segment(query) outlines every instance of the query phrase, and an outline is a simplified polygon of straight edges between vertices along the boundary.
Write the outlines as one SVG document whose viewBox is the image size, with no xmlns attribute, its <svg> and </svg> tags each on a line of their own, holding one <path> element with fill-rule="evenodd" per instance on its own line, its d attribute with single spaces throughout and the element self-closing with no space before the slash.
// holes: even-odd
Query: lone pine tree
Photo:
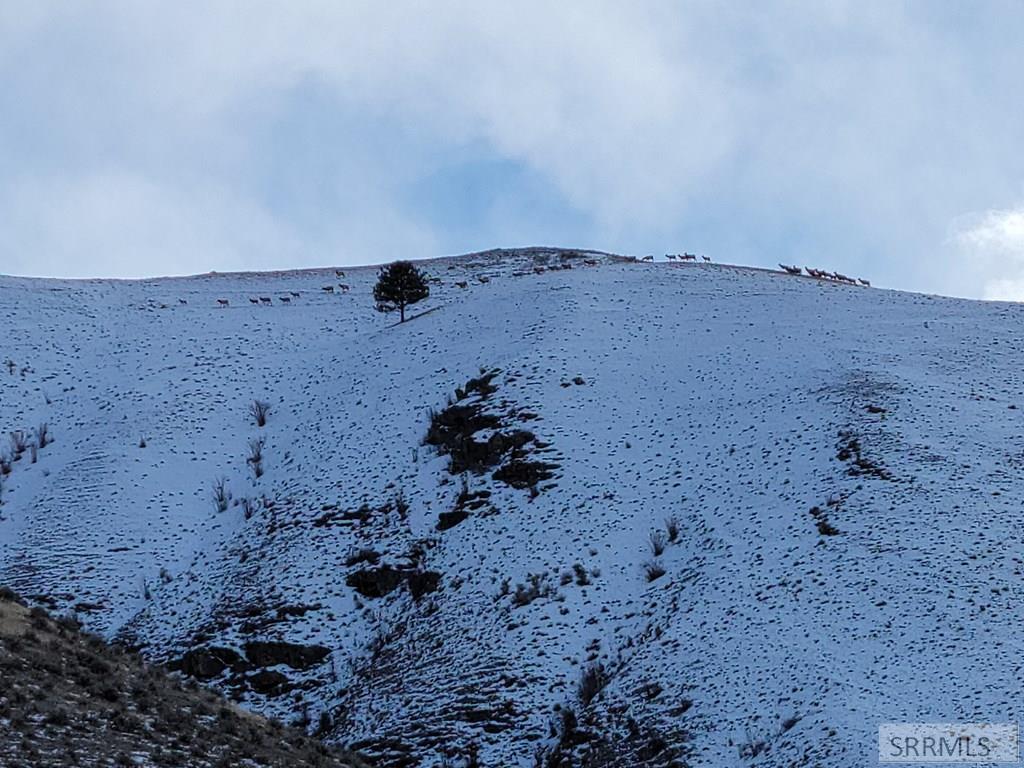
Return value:
<svg viewBox="0 0 1024 768">
<path fill-rule="evenodd" d="M 406 307 L 428 297 L 429 291 L 426 276 L 409 261 L 397 261 L 381 268 L 373 294 L 376 302 L 376 310 L 383 312 L 389 312 L 398 309 L 400 313 L 400 322 L 404 322 Z"/>
</svg>

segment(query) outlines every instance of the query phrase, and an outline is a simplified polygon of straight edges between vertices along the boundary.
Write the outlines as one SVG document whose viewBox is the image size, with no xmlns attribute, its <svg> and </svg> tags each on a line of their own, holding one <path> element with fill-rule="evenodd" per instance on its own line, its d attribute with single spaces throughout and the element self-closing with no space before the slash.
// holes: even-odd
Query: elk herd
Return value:
<svg viewBox="0 0 1024 768">
<path fill-rule="evenodd" d="M 273 305 L 274 301 L 274 297 L 268 296 L 248 296 L 249 303 L 253 305 Z M 295 291 L 289 291 L 287 295 L 278 295 L 277 299 L 281 304 L 290 305 L 293 299 L 297 299 L 301 297 L 302 293 Z M 216 301 L 220 307 L 230 307 L 230 299 L 220 298 L 219 297 Z M 183 304 L 187 304 L 187 300 L 179 299 L 179 303 Z"/>
<path fill-rule="evenodd" d="M 531 269 L 514 271 L 510 274 L 515 277 L 572 269 L 573 265 L 567 261 L 561 263 L 533 264 Z M 343 283 L 321 285 L 321 291 L 326 294 L 346 293 L 350 292 L 350 286 Z M 274 305 L 274 296 L 249 296 L 248 301 L 254 305 Z M 669 260 L 696 261 L 697 257 L 695 254 L 666 255 Z M 282 304 L 290 304 L 292 299 L 299 298 L 301 293 L 291 291 L 289 296 L 278 296 L 277 300 Z M 589 268 L 599 266 L 600 260 L 596 258 L 583 258 L 582 263 Z M 459 280 L 452 283 L 459 289 L 468 289 L 470 285 L 469 280 Z M 474 279 L 480 284 L 488 284 L 493 276 L 479 275 Z M 654 261 L 654 256 L 645 256 L 642 260 L 635 257 L 624 257 L 623 261 Z M 217 304 L 221 307 L 230 307 L 230 301 L 226 298 L 217 298 Z M 443 281 L 438 277 L 429 275 L 428 280 L 433 285 L 442 285 Z M 345 272 L 337 268 L 334 272 L 336 278 L 345 278 Z M 701 256 L 706 263 L 712 261 L 708 256 Z M 456 269 L 455 265 L 450 265 L 448 269 Z"/>
<path fill-rule="evenodd" d="M 696 262 L 697 258 L 697 255 L 684 252 L 683 254 L 665 254 L 665 258 L 670 261 L 685 261 Z M 700 257 L 705 263 L 711 262 L 711 257 L 702 254 Z M 653 261 L 653 256 L 643 259 L 649 261 Z"/>
<path fill-rule="evenodd" d="M 809 277 L 824 280 L 828 280 L 855 285 L 859 284 L 866 287 L 871 287 L 870 281 L 860 278 L 855 279 L 840 273 L 806 267 L 801 267 L 793 265 L 786 265 L 780 263 L 779 266 L 782 270 L 791 275 L 800 276 L 805 271 Z"/>
<path fill-rule="evenodd" d="M 806 270 L 807 276 L 817 279 L 870 287 L 870 282 L 861 278 L 854 279 L 841 273 L 780 263 L 779 266 L 787 275 L 802 276 Z M 523 277 L 532 273 L 539 274 L 551 271 L 572 269 L 572 264 L 566 262 L 561 264 L 539 264 L 535 262 L 531 269 L 511 272 L 512 277 Z M 343 283 L 323 285 L 320 290 L 325 294 L 346 293 L 350 292 L 350 285 Z M 667 261 L 696 262 L 698 258 L 697 254 L 685 252 L 681 254 L 664 254 Z M 254 305 L 274 305 L 274 296 L 249 296 L 248 301 Z M 276 297 L 279 303 L 287 305 L 302 295 L 298 292 L 291 291 L 286 295 L 280 295 Z M 655 258 L 652 254 L 641 257 L 618 257 L 621 262 L 654 262 Z M 598 266 L 600 262 L 595 258 L 583 258 L 582 262 L 585 266 L 592 267 Z M 452 282 L 458 289 L 468 289 L 470 284 L 468 279 Z M 478 275 L 475 280 L 482 285 L 490 282 L 491 277 L 484 275 Z M 221 308 L 230 306 L 229 299 L 219 297 L 216 301 Z M 439 277 L 431 276 L 427 280 L 434 285 L 442 285 L 443 281 Z M 341 270 L 334 270 L 335 278 L 345 278 L 345 272 Z M 701 254 L 699 258 L 706 263 L 713 261 L 709 256 Z M 188 304 L 184 299 L 179 299 L 180 304 Z M 448 269 L 456 269 L 455 265 L 450 265 Z"/>
<path fill-rule="evenodd" d="M 255 305 L 273 305 L 273 297 L 267 296 L 250 296 L 248 299 L 249 303 Z M 277 298 L 280 303 L 285 304 L 290 304 L 292 300 L 301 297 L 301 292 L 291 291 L 286 295 L 279 295 Z M 217 299 L 217 303 L 224 308 L 230 305 L 229 299 Z"/>
</svg>

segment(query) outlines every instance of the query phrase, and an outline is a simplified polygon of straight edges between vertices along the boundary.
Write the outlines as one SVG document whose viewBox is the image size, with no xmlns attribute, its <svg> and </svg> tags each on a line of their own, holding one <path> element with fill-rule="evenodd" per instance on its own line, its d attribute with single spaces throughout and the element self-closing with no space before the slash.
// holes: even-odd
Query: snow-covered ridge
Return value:
<svg viewBox="0 0 1024 768">
<path fill-rule="evenodd" d="M 483 766 L 533 765 L 538 749 L 554 760 L 607 747 L 631 765 L 860 765 L 873 760 L 879 721 L 1014 721 L 1022 641 L 1015 629 L 1021 572 L 1020 502 L 1024 464 L 1021 308 L 877 290 L 770 272 L 703 263 L 630 263 L 607 254 L 524 248 L 425 262 L 439 283 L 403 326 L 373 310 L 374 267 L 119 281 L 0 280 L 0 312 L 6 327 L 0 367 L 0 429 L 31 434 L 45 422 L 54 441 L 11 462 L 0 505 L 0 583 L 77 613 L 91 628 L 143 645 L 148 653 L 202 673 L 258 710 L 290 717 L 328 712 L 334 732 L 392 765 L 432 766 L 477 749 Z M 491 448 L 465 467 L 423 440 L 451 405 L 486 416 L 462 438 Z M 521 460 L 551 464 L 544 477 L 500 469 Z M 257 398 L 271 405 L 267 425 L 258 427 L 249 411 Z M 212 490 L 222 479 L 230 500 L 219 512 Z M 262 476 L 253 472 L 253 441 L 261 441 Z"/>
</svg>

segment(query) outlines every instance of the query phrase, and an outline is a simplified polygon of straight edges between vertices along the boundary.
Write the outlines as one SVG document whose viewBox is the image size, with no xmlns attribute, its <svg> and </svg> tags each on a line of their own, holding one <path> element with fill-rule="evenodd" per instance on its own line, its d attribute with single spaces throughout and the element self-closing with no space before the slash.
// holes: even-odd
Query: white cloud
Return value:
<svg viewBox="0 0 1024 768">
<path fill-rule="evenodd" d="M 1024 55 L 1017 41 L 1024 15 L 1011 4 L 964 16 L 928 3 L 781 2 L 770 6 L 652 0 L 637 4 L 606 2 L 306 2 L 295 4 L 215 1 L 199 3 L 94 5 L 32 4 L 33 13 L 0 10 L 0 109 L 21 117 L 0 128 L 0 143 L 15 159 L 0 171 L 9 206 L 22 179 L 96 195 L 95 178 L 130 177 L 145 190 L 131 239 L 115 230 L 112 215 L 96 219 L 91 240 L 68 237 L 53 246 L 53 264 L 95 265 L 95 271 L 143 257 L 152 272 L 262 265 L 270 252 L 293 254 L 293 266 L 322 262 L 339 250 L 357 261 L 374 254 L 430 255 L 445 239 L 437 224 L 424 220 L 406 189 L 436 170 L 437 157 L 458 146 L 480 145 L 542 177 L 594 225 L 587 244 L 631 250 L 686 233 L 702 239 L 673 245 L 734 251 L 720 256 L 774 264 L 778 249 L 887 284 L 972 294 L 983 290 L 934 265 L 948 221 L 963 211 L 982 209 L 1012 194 L 1024 173 L 1017 149 L 1024 113 L 1012 94 Z M 352 127 L 340 149 L 321 136 L 314 151 L 345 154 L 346 193 L 338 193 L 338 163 L 305 168 L 307 189 L 330 188 L 322 203 L 306 194 L 323 224 L 315 235 L 267 196 L 268 166 L 306 148 L 304 135 L 267 139 L 294 106 L 288 96 L 310 84 L 325 92 Z M 19 244 L 31 229 L 46 232 L 65 226 L 54 207 L 21 205 Z M 380 123 L 402 126 L 405 138 L 385 147 L 372 140 Z M 132 248 L 112 258 L 87 251 L 101 243 Z M 171 225 L 191 234 L 157 235 Z"/>
<path fill-rule="evenodd" d="M 61 178 L 27 180 L 4 188 L 0 201 L 10 226 L 0 233 L 0 244 L 32 273 L 79 277 L 93 274 L 142 276 L 163 270 L 170 273 L 203 272 L 212 264 L 238 269 L 247 266 L 272 266 L 275 254 L 294 250 L 297 244 L 262 212 L 233 197 L 229 191 L 200 185 L 186 191 L 152 183 L 149 179 L 124 172 L 109 172 L 100 174 Z"/>
<path fill-rule="evenodd" d="M 156 184 L 149 178 L 125 172 L 107 172 L 101 174 L 26 180 L 0 188 L 0 204 L 7 226 L 0 228 L 0 251 L 9 255 L 6 266 L 15 265 L 14 273 L 71 277 L 107 276 L 140 277 L 161 274 L 194 274 L 209 271 L 237 271 L 384 261 L 411 253 L 432 253 L 435 247 L 430 233 L 394 215 L 388 204 L 366 198 L 343 212 L 317 242 L 310 242 L 306 232 L 293 230 L 259 206 L 208 179 L 193 179 L 188 185 Z"/>
<path fill-rule="evenodd" d="M 1015 208 L 1003 210 L 993 210 L 963 217 L 957 222 L 955 236 L 962 251 L 972 263 L 973 268 L 981 272 L 984 280 L 983 298 L 997 300 L 1024 301 L 1024 204 Z"/>
</svg>

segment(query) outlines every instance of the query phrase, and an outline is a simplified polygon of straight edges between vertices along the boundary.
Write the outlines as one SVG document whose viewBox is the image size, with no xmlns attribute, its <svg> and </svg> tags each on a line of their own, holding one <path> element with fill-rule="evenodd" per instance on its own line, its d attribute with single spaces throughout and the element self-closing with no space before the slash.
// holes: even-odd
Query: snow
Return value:
<svg viewBox="0 0 1024 768">
<path fill-rule="evenodd" d="M 686 750 L 691 765 L 861 765 L 874 759 L 877 724 L 898 721 L 1013 721 L 1024 642 L 1015 628 L 1022 572 L 1020 510 L 1024 448 L 1020 307 L 877 290 L 715 263 L 629 263 L 588 252 L 600 265 L 534 273 L 534 263 L 558 264 L 558 252 L 498 251 L 423 263 L 441 282 L 404 325 L 373 310 L 374 268 L 218 275 L 136 281 L 0 279 L 0 315 L 8 327 L 0 357 L 15 361 L 14 374 L 0 368 L 0 426 L 5 432 L 49 423 L 55 442 L 12 463 L 0 506 L 0 583 L 78 613 L 89 628 L 143 644 L 154 658 L 173 658 L 194 645 L 241 647 L 249 639 L 279 639 L 331 648 L 330 661 L 304 673 L 275 666 L 305 686 L 282 697 L 241 692 L 245 705 L 275 715 L 332 711 L 336 739 L 428 767 L 476 742 L 484 765 L 532 766 L 534 750 L 548 744 L 558 704 L 612 733 L 625 732 L 625 715 Z M 423 439 L 431 418 L 466 381 L 496 367 L 496 392 L 482 403 L 549 446 L 533 457 L 558 465 L 536 495 L 482 475 L 467 475 L 468 490 L 493 493 L 459 525 L 439 533 L 438 514 L 452 510 L 464 482 Z M 440 589 L 416 602 L 403 587 L 382 598 L 362 597 L 346 584 L 349 557 L 364 547 L 379 553 L 381 563 L 442 573 Z M 595 659 L 604 662 L 611 681 L 586 709 L 575 699 L 582 669 Z M 649 583 L 650 534 L 678 517 L 681 535 L 658 559 L 667 573 Z M 553 593 L 518 607 L 513 594 L 533 574 L 546 574 Z M 264 439 L 264 475 L 255 480 L 246 462 L 250 439 Z M 839 459 L 843 431 L 858 439 L 863 466 Z M 227 512 L 216 512 L 211 485 L 223 476 L 233 497 Z M 254 398 L 271 403 L 268 424 L 259 429 L 247 411 Z M 411 506 L 405 519 L 392 507 L 399 490 Z M 839 535 L 819 534 L 815 506 Z M 365 503 L 373 510 L 364 521 L 342 518 Z M 755 742 L 767 746 L 751 759 L 740 752 Z M 252 499 L 257 511 L 246 520 L 242 498 Z M 325 293 L 340 281 L 351 291 Z"/>
</svg>

